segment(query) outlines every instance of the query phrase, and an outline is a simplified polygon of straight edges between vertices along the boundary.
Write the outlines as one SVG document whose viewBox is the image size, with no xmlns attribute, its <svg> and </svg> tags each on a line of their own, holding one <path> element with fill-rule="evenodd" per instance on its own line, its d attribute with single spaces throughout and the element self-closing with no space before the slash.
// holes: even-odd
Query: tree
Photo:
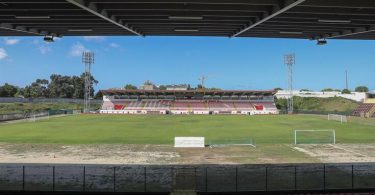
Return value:
<svg viewBox="0 0 375 195">
<path fill-rule="evenodd" d="M 139 89 L 135 86 L 131 84 L 126 84 L 124 88 L 124 89 L 129 90 L 136 90 Z"/>
<path fill-rule="evenodd" d="M 359 86 L 355 88 L 355 92 L 369 92 L 369 91 L 368 87 L 364 86 Z"/>
<path fill-rule="evenodd" d="M 341 93 L 344 94 L 351 94 L 351 91 L 347 89 L 344 89 L 344 91 L 343 89 Z"/>
<path fill-rule="evenodd" d="M 94 95 L 95 91 L 93 86 L 98 84 L 100 82 L 98 81 L 91 75 L 90 77 L 91 79 L 90 87 L 91 85 L 90 97 L 94 97 Z M 83 84 L 82 89 L 84 90 L 82 90 L 84 93 L 85 73 L 82 73 L 80 77 L 80 80 L 81 78 Z M 84 98 L 84 96 L 83 94 L 82 97 L 79 98 Z"/>
<path fill-rule="evenodd" d="M 153 85 L 153 84 L 150 80 L 146 80 L 144 83 L 144 85 Z"/>
<path fill-rule="evenodd" d="M 24 88 L 21 88 L 7 84 L 7 82 L 4 86 L 0 86 L 0 97 L 18 97 L 35 98 L 39 97 L 50 98 L 84 98 L 85 77 L 84 73 L 79 76 L 66 76 L 54 74 L 50 75 L 50 81 L 46 79 L 38 79 L 29 85 Z M 90 93 L 91 97 L 94 97 L 94 90 L 93 86 L 99 82 L 91 75 L 91 91 Z"/>
<path fill-rule="evenodd" d="M 25 87 L 24 93 L 24 97 L 30 98 L 45 97 L 49 97 L 50 95 L 50 93 L 48 87 L 49 81 L 45 79 L 38 79 L 30 85 Z"/>
<path fill-rule="evenodd" d="M 301 89 L 300 92 L 309 92 L 311 90 L 307 89 Z"/>
<path fill-rule="evenodd" d="M 279 99 L 275 98 L 276 107 L 280 110 L 287 110 L 287 99 Z"/>
<path fill-rule="evenodd" d="M 217 91 L 222 90 L 221 88 L 217 88 L 213 87 L 214 88 L 209 88 L 209 90 Z"/>
<path fill-rule="evenodd" d="M 338 89 L 326 88 L 320 91 L 325 92 L 339 92 L 342 91 Z"/>
<path fill-rule="evenodd" d="M 25 88 L 19 88 L 17 92 L 14 96 L 15 97 L 19 97 L 24 98 L 25 97 L 24 93 L 25 95 Z"/>
<path fill-rule="evenodd" d="M 94 99 L 102 99 L 103 97 L 103 93 L 100 91 L 98 91 L 95 96 Z"/>
<path fill-rule="evenodd" d="M 85 73 L 84 73 L 79 76 L 68 76 L 58 75 L 54 74 L 50 76 L 51 82 L 48 86 L 48 88 L 50 91 L 50 97 L 57 98 L 73 98 L 77 99 L 78 98 L 82 99 L 84 97 L 85 79 Z M 91 97 L 94 97 L 94 91 L 93 86 L 97 84 L 98 82 L 91 74 L 91 91 L 90 93 Z"/>
<path fill-rule="evenodd" d="M 159 88 L 159 90 L 166 90 L 168 88 L 164 85 L 160 85 Z"/>
<path fill-rule="evenodd" d="M 2 86 L 0 86 L 0 97 L 15 97 L 15 96 L 17 93 L 19 89 L 17 86 L 14 86 L 7 83 L 6 83 Z"/>
<path fill-rule="evenodd" d="M 274 91 L 278 91 L 283 90 L 282 88 L 278 87 L 274 89 Z"/>
</svg>

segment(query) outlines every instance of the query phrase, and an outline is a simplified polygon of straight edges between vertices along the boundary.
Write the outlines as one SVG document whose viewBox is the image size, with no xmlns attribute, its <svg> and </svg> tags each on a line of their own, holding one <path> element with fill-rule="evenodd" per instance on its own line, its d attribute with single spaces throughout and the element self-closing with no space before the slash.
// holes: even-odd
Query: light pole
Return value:
<svg viewBox="0 0 375 195">
<path fill-rule="evenodd" d="M 90 112 L 91 86 L 91 65 L 94 64 L 94 53 L 92 52 L 83 52 L 82 55 L 82 62 L 85 66 L 84 81 L 85 82 L 84 85 L 84 113 L 88 113 Z"/>
<path fill-rule="evenodd" d="M 293 66 L 295 63 L 295 54 L 287 54 L 285 55 L 284 56 L 284 64 L 287 65 L 288 69 L 288 82 L 289 94 L 289 98 L 287 99 L 288 103 L 287 105 L 288 113 L 291 114 L 292 114 L 294 110 L 293 107 L 294 104 L 293 99 Z"/>
</svg>

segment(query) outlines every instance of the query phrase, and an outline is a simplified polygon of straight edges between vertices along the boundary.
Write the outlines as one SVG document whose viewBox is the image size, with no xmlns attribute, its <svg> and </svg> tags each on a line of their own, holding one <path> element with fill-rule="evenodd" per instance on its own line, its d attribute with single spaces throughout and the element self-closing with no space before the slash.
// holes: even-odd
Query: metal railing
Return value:
<svg viewBox="0 0 375 195">
<path fill-rule="evenodd" d="M 180 165 L 63 165 L 29 164 L 25 165 L 13 164 L 0 164 L 0 191 L 58 191 L 103 192 L 165 192 L 180 191 L 203 192 L 252 192 L 283 191 L 297 191 L 358 190 L 375 190 L 375 163 L 367 164 L 297 164 L 275 165 L 198 165 L 194 166 Z"/>
<path fill-rule="evenodd" d="M 39 118 L 48 117 L 49 115 L 49 113 L 45 111 L 43 112 L 27 113 L 23 113 L 5 114 L 0 114 L 0 122 L 16 120 L 29 119 L 35 118 Z"/>
<path fill-rule="evenodd" d="M 5 97 L 0 97 L 0 103 L 74 103 L 83 104 L 83 99 L 79 99 L 61 98 L 23 98 L 9 97 L 11 98 Z M 103 100 L 99 99 L 94 99 L 90 101 L 94 104 L 101 104 Z"/>
</svg>

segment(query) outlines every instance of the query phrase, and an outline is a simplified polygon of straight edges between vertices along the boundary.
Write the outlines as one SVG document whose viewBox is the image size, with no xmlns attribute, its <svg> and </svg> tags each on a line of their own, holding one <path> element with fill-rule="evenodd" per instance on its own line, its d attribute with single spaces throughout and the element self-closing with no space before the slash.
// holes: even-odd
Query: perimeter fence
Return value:
<svg viewBox="0 0 375 195">
<path fill-rule="evenodd" d="M 375 190 L 375 163 L 368 164 L 293 164 L 271 165 L 196 165 L 192 166 L 182 165 L 48 165 L 44 164 L 40 165 L 0 164 L 0 189 L 4 191 L 46 191 L 50 192 L 59 191 L 64 192 L 68 191 L 89 192 L 174 192 L 178 191 L 201 192 L 257 192 L 280 191 L 313 191 L 346 190 L 350 191 L 357 190 Z"/>
<path fill-rule="evenodd" d="M 0 97 L 0 103 L 72 103 L 83 104 L 84 100 L 82 99 L 61 98 L 24 98 L 6 97 Z M 91 100 L 92 105 L 93 104 L 101 104 L 102 102 L 103 101 L 98 99 L 95 99 Z"/>
</svg>

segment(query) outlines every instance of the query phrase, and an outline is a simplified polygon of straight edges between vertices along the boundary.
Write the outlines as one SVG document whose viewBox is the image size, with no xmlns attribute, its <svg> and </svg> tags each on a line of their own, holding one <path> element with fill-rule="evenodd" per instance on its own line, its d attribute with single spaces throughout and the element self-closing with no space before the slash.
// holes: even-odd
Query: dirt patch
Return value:
<svg viewBox="0 0 375 195">
<path fill-rule="evenodd" d="M 335 163 L 358 162 L 375 162 L 375 144 L 337 144 L 333 145 L 329 144 L 323 144 L 315 145 L 312 144 L 308 145 L 302 145 L 294 146 L 293 149 L 306 154 L 310 156 L 318 159 L 322 162 L 329 163 Z"/>
<path fill-rule="evenodd" d="M 288 145 L 279 144 L 265 145 L 261 145 L 256 148 L 248 146 L 237 146 L 210 148 L 177 148 L 167 145 L 131 145 L 111 144 L 89 145 L 70 145 L 48 144 L 8 144 L 4 143 L 0 145 L 0 163 L 45 163 L 100 164 L 246 164 L 269 163 L 301 163 L 316 162 L 316 160 L 301 152 L 295 151 Z"/>
<path fill-rule="evenodd" d="M 0 162 L 3 163 L 74 163 L 97 164 L 151 164 L 157 162 L 165 164 L 175 161 L 179 156 L 179 154 L 161 146 L 152 146 L 122 145 L 59 145 L 47 144 L 49 145 L 41 144 L 0 144 L 0 151 L 1 155 Z"/>
</svg>

